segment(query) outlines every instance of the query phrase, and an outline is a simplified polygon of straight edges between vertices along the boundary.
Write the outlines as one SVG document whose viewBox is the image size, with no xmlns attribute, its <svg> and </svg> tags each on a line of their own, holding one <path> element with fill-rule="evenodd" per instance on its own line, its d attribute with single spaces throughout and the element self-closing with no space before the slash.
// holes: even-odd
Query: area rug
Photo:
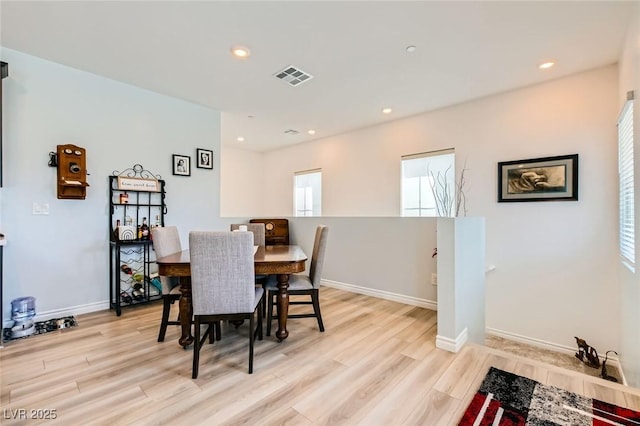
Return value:
<svg viewBox="0 0 640 426">
<path fill-rule="evenodd" d="M 526 425 L 541 426 L 562 425 L 573 426 L 592 425 L 596 426 L 613 425 L 636 426 L 640 425 L 640 412 L 635 411 L 576 394 L 520 376 L 491 367 L 481 386 L 458 424 L 463 426 L 506 425 Z"/>
<path fill-rule="evenodd" d="M 35 329 L 33 334 L 26 336 L 16 338 L 12 337 L 11 328 L 3 328 L 3 341 L 7 342 L 8 341 L 26 338 L 46 333 L 76 326 L 77 322 L 74 316 L 68 316 L 66 317 L 52 319 L 44 321 L 35 322 Z"/>
</svg>

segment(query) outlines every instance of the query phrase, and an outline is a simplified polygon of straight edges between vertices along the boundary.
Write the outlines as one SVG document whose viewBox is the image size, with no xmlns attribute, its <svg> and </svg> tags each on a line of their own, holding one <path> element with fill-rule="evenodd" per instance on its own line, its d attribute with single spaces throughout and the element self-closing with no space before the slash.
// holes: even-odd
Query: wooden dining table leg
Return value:
<svg viewBox="0 0 640 426">
<path fill-rule="evenodd" d="M 192 309 L 191 288 L 191 281 L 190 277 L 180 277 L 181 293 L 181 297 L 179 303 L 179 312 L 181 329 L 182 333 L 178 343 L 185 348 L 193 343 L 194 339 L 191 333 L 191 324 L 193 308 Z"/>
<path fill-rule="evenodd" d="M 278 288 L 277 302 L 278 322 L 278 329 L 276 332 L 276 338 L 281 341 L 287 338 L 289 334 L 286 327 L 289 305 L 289 295 L 288 291 L 289 283 L 289 274 L 277 274 Z"/>
</svg>

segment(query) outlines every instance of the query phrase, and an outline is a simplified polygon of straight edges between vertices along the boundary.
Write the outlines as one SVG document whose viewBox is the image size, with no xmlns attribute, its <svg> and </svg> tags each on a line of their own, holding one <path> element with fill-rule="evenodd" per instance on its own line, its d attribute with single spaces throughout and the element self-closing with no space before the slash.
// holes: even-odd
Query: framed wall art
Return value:
<svg viewBox="0 0 640 426">
<path fill-rule="evenodd" d="M 173 169 L 173 175 L 186 176 L 190 176 L 190 157 L 188 156 L 174 154 L 172 155 Z"/>
<path fill-rule="evenodd" d="M 213 169 L 213 151 L 211 150 L 202 149 L 198 148 L 196 158 L 197 156 L 197 168 L 209 169 Z"/>
<path fill-rule="evenodd" d="M 502 162 L 498 162 L 498 202 L 552 201 L 578 201 L 578 154 Z"/>
</svg>

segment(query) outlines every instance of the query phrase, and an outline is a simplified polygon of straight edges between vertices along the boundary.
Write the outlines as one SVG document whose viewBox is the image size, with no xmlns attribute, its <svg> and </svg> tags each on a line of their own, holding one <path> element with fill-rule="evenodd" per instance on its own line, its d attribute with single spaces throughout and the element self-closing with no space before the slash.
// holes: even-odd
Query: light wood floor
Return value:
<svg viewBox="0 0 640 426">
<path fill-rule="evenodd" d="M 0 398 L 2 424 L 20 424 L 11 419 L 11 410 L 26 409 L 56 410 L 57 419 L 42 422 L 70 425 L 105 424 L 187 424 L 312 425 L 329 424 L 352 425 L 455 425 L 491 365 L 585 395 L 634 409 L 640 410 L 640 391 L 489 348 L 469 344 L 457 355 L 435 348 L 436 314 L 432 311 L 324 287 L 320 298 L 327 332 L 320 334 L 314 319 L 293 319 L 289 321 L 290 338 L 280 344 L 272 337 L 256 343 L 254 375 L 247 375 L 248 344 L 246 324 L 237 330 L 223 326 L 223 340 L 202 348 L 199 379 L 191 380 L 192 351 L 182 349 L 177 343 L 178 327 L 170 326 L 165 343 L 156 343 L 161 306 L 156 304 L 125 310 L 120 318 L 108 311 L 78 316 L 79 327 L 8 343 L 0 352 L 1 385 Z M 30 419 L 23 424 L 37 423 Z"/>
</svg>

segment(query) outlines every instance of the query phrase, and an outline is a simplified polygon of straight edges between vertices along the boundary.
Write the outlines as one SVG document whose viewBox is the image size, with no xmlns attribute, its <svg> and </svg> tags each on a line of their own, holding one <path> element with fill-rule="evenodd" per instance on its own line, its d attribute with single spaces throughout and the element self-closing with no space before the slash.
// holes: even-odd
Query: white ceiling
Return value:
<svg viewBox="0 0 640 426">
<path fill-rule="evenodd" d="M 0 1 L 0 45 L 103 76 L 217 109 L 222 112 L 222 144 L 261 151 L 332 135 L 598 67 L 616 62 L 620 53 L 631 8 L 630 2 L 483 2 L 373 2 L 357 1 L 339 2 L 317 1 L 280 2 L 106 1 Z M 276 72 L 291 64 L 315 76 L 311 81 L 294 88 L 273 77 Z M 252 53 L 249 59 L 239 60 L 230 55 L 230 47 L 240 44 L 249 47 Z M 536 66 L 547 59 L 557 60 L 557 66 L 544 72 Z M 390 106 L 394 113 L 383 116 L 381 108 Z M 417 51 L 407 54 L 405 47 L 415 44 Z M 290 128 L 301 132 L 294 136 L 283 133 Z M 310 127 L 318 131 L 314 137 L 305 133 Z M 245 142 L 236 142 L 237 136 L 244 136 Z"/>
</svg>

